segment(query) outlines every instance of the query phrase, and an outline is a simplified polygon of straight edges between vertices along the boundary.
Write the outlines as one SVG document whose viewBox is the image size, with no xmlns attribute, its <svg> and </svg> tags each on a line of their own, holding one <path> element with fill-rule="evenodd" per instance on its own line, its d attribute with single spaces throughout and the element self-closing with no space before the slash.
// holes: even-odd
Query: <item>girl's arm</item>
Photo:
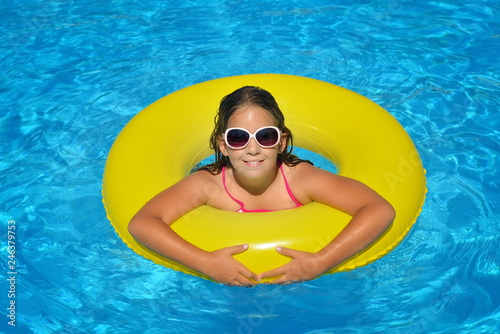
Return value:
<svg viewBox="0 0 500 334">
<path fill-rule="evenodd" d="M 348 213 L 352 218 L 346 227 L 328 244 L 322 249 L 316 253 L 300 251 L 279 246 L 276 251 L 285 256 L 290 257 L 291 261 L 284 265 L 259 275 L 259 279 L 265 277 L 271 277 L 283 275 L 271 283 L 282 284 L 313 279 L 336 266 L 365 248 L 378 238 L 391 224 L 395 217 L 395 212 L 391 204 L 367 186 L 355 180 L 337 175 L 306 164 L 299 164 L 301 169 L 297 171 L 301 177 L 295 177 L 294 190 L 297 189 L 296 197 L 302 202 L 317 201 Z"/>
<path fill-rule="evenodd" d="M 258 276 L 232 257 L 248 249 L 248 245 L 236 245 L 211 252 L 205 251 L 186 241 L 171 229 L 170 225 L 186 213 L 198 207 L 207 203 L 209 194 L 208 190 L 212 175 L 207 172 L 201 171 L 190 175 L 169 188 L 161 192 L 147 203 L 131 220 L 128 226 L 128 230 L 135 239 L 150 249 L 160 254 L 225 284 L 232 285 L 251 285 L 255 284 L 248 278 L 256 280 Z"/>
</svg>

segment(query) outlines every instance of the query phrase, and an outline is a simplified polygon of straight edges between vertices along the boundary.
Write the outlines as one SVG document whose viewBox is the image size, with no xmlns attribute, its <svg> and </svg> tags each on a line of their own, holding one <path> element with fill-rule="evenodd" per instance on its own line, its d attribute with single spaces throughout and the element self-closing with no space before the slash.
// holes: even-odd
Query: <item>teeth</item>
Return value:
<svg viewBox="0 0 500 334">
<path fill-rule="evenodd" d="M 256 161 L 252 161 L 254 162 L 248 162 L 248 164 L 253 165 L 255 165 L 259 163 Z"/>
</svg>

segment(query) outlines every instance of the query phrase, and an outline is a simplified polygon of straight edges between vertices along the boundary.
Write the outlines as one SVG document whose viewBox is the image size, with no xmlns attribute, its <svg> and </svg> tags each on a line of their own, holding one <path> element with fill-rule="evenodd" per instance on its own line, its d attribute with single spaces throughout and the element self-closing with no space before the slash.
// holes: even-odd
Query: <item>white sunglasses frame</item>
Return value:
<svg viewBox="0 0 500 334">
<path fill-rule="evenodd" d="M 250 142 L 252 138 L 255 139 L 256 142 L 260 147 L 265 148 L 272 148 L 279 144 L 282 136 L 282 132 L 278 127 L 272 126 L 265 126 L 258 129 L 252 134 L 247 130 L 243 128 L 237 127 L 228 128 L 224 133 L 224 136 L 223 136 L 225 144 L 229 147 L 234 150 L 244 149 Z M 259 131 L 264 129 L 268 129 L 269 128 L 275 129 L 278 133 L 278 138 L 276 143 L 271 146 L 264 146 L 259 143 L 255 136 Z M 244 146 L 240 147 L 234 147 L 229 144 L 227 140 L 227 133 L 231 130 L 241 130 L 249 134 L 249 138 L 247 142 Z"/>
</svg>

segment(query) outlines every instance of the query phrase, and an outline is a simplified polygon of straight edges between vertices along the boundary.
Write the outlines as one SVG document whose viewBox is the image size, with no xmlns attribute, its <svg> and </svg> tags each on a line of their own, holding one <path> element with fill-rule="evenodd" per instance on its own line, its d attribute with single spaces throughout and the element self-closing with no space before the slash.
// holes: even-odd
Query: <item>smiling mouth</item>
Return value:
<svg viewBox="0 0 500 334">
<path fill-rule="evenodd" d="M 246 164 L 251 167 L 255 167 L 259 165 L 264 161 L 262 160 L 258 161 L 244 161 L 245 163 Z"/>
</svg>

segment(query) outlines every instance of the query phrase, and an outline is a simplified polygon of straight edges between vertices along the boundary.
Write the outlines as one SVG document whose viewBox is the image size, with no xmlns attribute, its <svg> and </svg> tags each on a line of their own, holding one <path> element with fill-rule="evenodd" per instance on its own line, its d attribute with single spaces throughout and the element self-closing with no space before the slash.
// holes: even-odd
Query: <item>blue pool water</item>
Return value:
<svg viewBox="0 0 500 334">
<path fill-rule="evenodd" d="M 500 320 L 500 255 L 499 251 L 500 181 L 500 6 L 496 0 L 456 1 L 350 1 L 283 0 L 254 2 L 209 0 L 175 1 L 20 1 L 0 2 L 0 67 L 0 245 L 1 251 L 0 332 L 43 333 L 498 333 Z M 285 286 L 259 286 L 253 289 L 231 288 L 160 267 L 134 253 L 120 240 L 107 220 L 101 201 L 101 181 L 107 153 L 120 130 L 139 111 L 162 96 L 204 80 L 249 73 L 284 73 L 316 78 L 351 89 L 379 103 L 398 119 L 415 142 L 427 171 L 429 193 L 423 211 L 408 237 L 392 253 L 368 266 L 349 272 L 326 276 L 310 282 Z M 9 254 L 8 235 L 14 236 L 16 254 Z M 14 284 L 7 280 L 16 269 Z M 15 328 L 8 323 L 15 314 Z M 8 268 L 14 258 L 16 268 Z M 8 309 L 14 300 L 16 310 Z"/>
</svg>

